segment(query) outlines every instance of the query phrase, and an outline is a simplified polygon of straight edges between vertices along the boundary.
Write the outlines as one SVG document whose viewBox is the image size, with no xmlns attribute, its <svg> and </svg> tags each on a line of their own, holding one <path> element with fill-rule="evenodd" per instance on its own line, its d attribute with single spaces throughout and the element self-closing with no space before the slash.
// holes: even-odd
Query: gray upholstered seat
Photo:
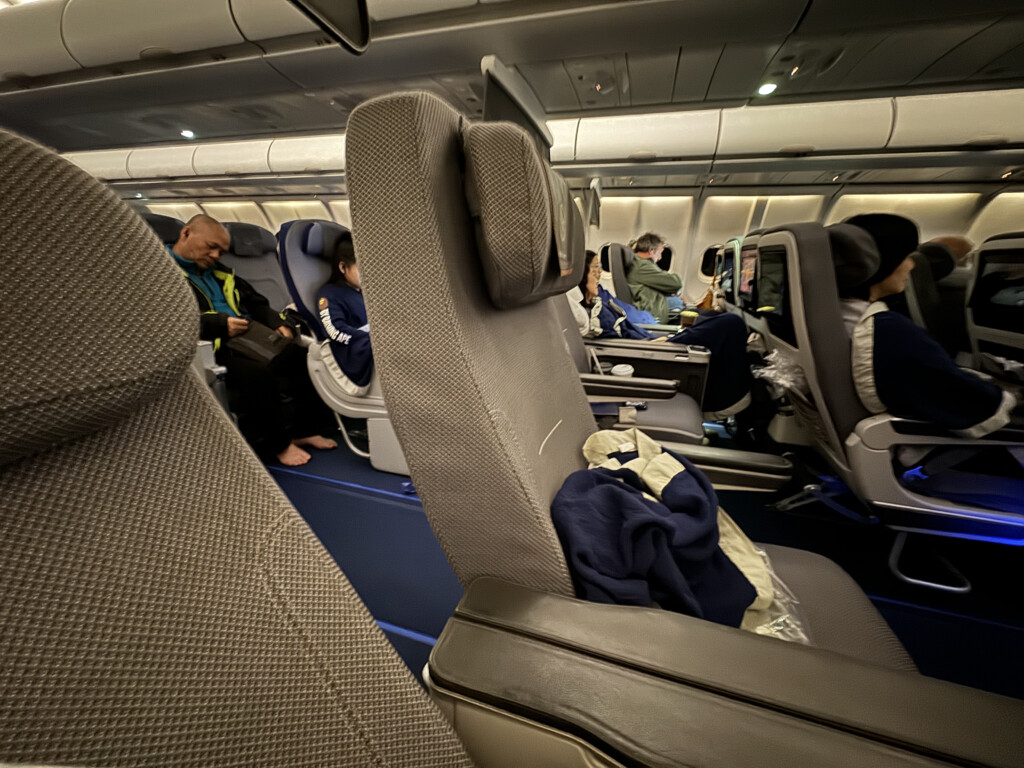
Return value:
<svg viewBox="0 0 1024 768">
<path fill-rule="evenodd" d="M 47 765 L 162 766 L 261 765 L 470 766 L 459 742 L 386 641 L 349 583 L 190 369 L 199 326 L 194 298 L 155 234 L 117 196 L 79 168 L 30 142 L 0 130 L 0 295 L 4 305 L 52 306 L 59 290 L 61 311 L 75 321 L 65 332 L 41 321 L 28 326 L 6 342 L 0 404 L 0 585 L 3 634 L 0 651 L 0 761 Z M 48 253 L 48 272 L 24 254 Z"/>
<path fill-rule="evenodd" d="M 177 240 L 181 230 L 184 226 L 184 222 L 174 217 L 148 212 L 144 212 L 140 215 L 147 222 L 157 235 L 161 241 L 168 245 L 173 245 Z"/>
<path fill-rule="evenodd" d="M 465 585 L 485 575 L 562 595 L 573 595 L 572 580 L 550 518 L 550 503 L 568 473 L 584 466 L 580 447 L 595 428 L 576 369 L 566 351 L 550 294 L 577 284 L 583 261 L 582 241 L 571 251 L 571 266 L 564 263 L 560 240 L 552 235 L 552 210 L 558 212 L 565 182 L 547 174 L 527 134 L 509 123 L 466 125 L 461 115 L 437 97 L 423 93 L 403 93 L 371 100 L 354 110 L 347 127 L 347 165 L 355 245 L 364 280 L 368 314 L 375 331 L 375 358 L 388 410 L 428 517 L 458 577 Z M 909 657 L 862 593 L 829 561 L 800 553 L 801 582 L 820 571 L 820 584 L 834 583 L 807 598 L 819 603 L 818 620 L 830 626 L 811 630 L 828 647 L 901 668 L 913 667 Z M 433 309 L 422 313 L 409 312 L 405 296 L 429 295 Z M 575 220 L 563 227 L 583 230 L 575 205 L 563 209 Z M 449 418 L 454 404 L 463 418 Z M 405 255 L 401 263 L 390 257 L 395 251 Z M 834 646 L 829 638 L 849 638 Z"/>
<path fill-rule="evenodd" d="M 965 310 L 965 290 L 942 286 L 941 281 L 956 269 L 956 259 L 946 246 L 936 243 L 926 243 L 910 255 L 915 265 L 906 286 L 905 294 L 910 315 L 916 324 L 925 329 L 952 356 L 969 348 Z"/>
<path fill-rule="evenodd" d="M 266 298 L 273 309 L 281 311 L 290 304 L 291 300 L 278 259 L 277 241 L 273 233 L 262 227 L 244 222 L 225 222 L 224 225 L 230 235 L 230 249 L 221 257 L 221 263 L 230 268 Z"/>
</svg>

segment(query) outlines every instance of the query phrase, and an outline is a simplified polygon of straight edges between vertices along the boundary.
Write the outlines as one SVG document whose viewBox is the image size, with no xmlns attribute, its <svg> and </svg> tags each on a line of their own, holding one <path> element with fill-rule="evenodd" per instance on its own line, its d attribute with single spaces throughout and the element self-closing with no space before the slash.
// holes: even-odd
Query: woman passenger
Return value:
<svg viewBox="0 0 1024 768">
<path fill-rule="evenodd" d="M 583 282 L 578 286 L 583 295 L 582 306 L 589 318 L 589 323 L 583 335 L 589 338 L 618 338 L 656 342 L 668 342 L 706 347 L 711 353 L 711 357 L 702 405 L 706 418 L 713 420 L 723 419 L 745 409 L 750 403 L 750 389 L 752 378 L 746 356 L 747 329 L 743 319 L 734 314 L 709 311 L 701 312 L 693 326 L 669 337 L 657 336 L 630 322 L 626 315 L 626 303 L 608 293 L 599 283 L 601 268 L 600 261 L 593 252 L 587 250 Z"/>
</svg>

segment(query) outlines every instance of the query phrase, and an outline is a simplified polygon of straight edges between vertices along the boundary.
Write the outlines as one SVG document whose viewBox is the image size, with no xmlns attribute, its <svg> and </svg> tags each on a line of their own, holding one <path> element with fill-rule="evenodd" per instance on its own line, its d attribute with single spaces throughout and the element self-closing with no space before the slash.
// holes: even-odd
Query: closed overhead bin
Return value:
<svg viewBox="0 0 1024 768">
<path fill-rule="evenodd" d="M 129 177 L 134 179 L 196 176 L 192 161 L 196 147 L 191 144 L 181 146 L 144 148 L 131 151 L 128 160 Z"/>
<path fill-rule="evenodd" d="M 82 168 L 95 177 L 102 180 L 116 180 L 129 178 L 128 165 L 128 160 L 131 150 L 125 149 L 116 149 L 64 154 L 65 158 Z"/>
<path fill-rule="evenodd" d="M 68 51 L 61 36 L 61 19 L 67 0 L 52 0 L 48 2 L 25 3 L 6 8 L 0 16 L 0 79 L 9 79 L 13 77 L 30 77 L 69 71 L 81 68 Z"/>
<path fill-rule="evenodd" d="M 819 152 L 884 149 L 892 129 L 893 112 L 892 99 L 863 100 L 734 108 L 722 110 L 721 138 L 718 147 L 718 157 L 734 155 Z"/>
<path fill-rule="evenodd" d="M 196 145 L 192 161 L 192 166 L 196 174 L 205 176 L 267 173 L 271 171 L 268 158 L 272 140 L 267 140 L 213 143 Z"/>
<path fill-rule="evenodd" d="M 717 143 L 721 109 L 696 111 L 605 117 L 581 118 L 576 139 L 576 161 L 611 160 L 649 160 L 674 158 L 710 157 L 714 155 Z"/>
<path fill-rule="evenodd" d="M 340 171 L 345 169 L 345 134 L 336 135 L 278 139 L 274 140 L 269 151 L 269 164 L 271 172 L 301 172 Z"/>
<path fill-rule="evenodd" d="M 246 39 L 253 41 L 269 39 L 291 35 L 319 31 L 319 27 L 287 0 L 230 0 L 230 7 L 237 26 Z"/>
<path fill-rule="evenodd" d="M 63 38 L 71 55 L 85 67 L 99 66 L 157 56 L 229 46 L 245 42 L 233 20 L 228 0 L 86 0 L 68 0 L 62 23 Z"/>
<path fill-rule="evenodd" d="M 966 146 L 997 146 L 1001 144 L 1024 142 L 1024 89 L 1007 90 L 900 97 L 896 98 L 896 114 L 894 131 L 888 145 L 891 148 L 920 148 Z"/>
</svg>

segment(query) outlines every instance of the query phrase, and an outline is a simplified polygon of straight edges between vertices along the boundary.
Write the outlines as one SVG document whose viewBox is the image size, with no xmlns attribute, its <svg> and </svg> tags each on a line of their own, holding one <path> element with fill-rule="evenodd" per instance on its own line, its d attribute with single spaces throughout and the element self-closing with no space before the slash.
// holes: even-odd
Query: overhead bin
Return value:
<svg viewBox="0 0 1024 768">
<path fill-rule="evenodd" d="M 128 161 L 131 151 L 127 149 L 116 149 L 64 154 L 64 157 L 95 177 L 102 180 L 117 180 L 129 178 Z"/>
<path fill-rule="evenodd" d="M 127 0 L 68 0 L 63 17 L 62 34 L 69 52 L 82 66 L 89 67 L 137 60 L 141 58 L 228 46 L 246 42 L 233 21 L 229 0 Z"/>
<path fill-rule="evenodd" d="M 269 151 L 269 164 L 271 172 L 308 172 L 345 170 L 345 134 L 338 135 L 279 139 L 274 140 Z"/>
<path fill-rule="evenodd" d="M 319 27 L 293 5 L 285 0 L 230 0 L 230 6 L 237 26 L 247 40 L 256 41 L 297 34 L 319 31 Z"/>
<path fill-rule="evenodd" d="M 67 0 L 53 0 L 43 3 L 26 3 L 6 8 L 0 16 L 0 73 L 0 79 L 23 76 L 37 76 L 74 70 L 80 68 L 65 46 L 61 36 L 61 19 Z"/>
<path fill-rule="evenodd" d="M 695 111 L 607 117 L 581 118 L 577 134 L 575 160 L 580 161 L 611 160 L 651 160 L 678 157 L 711 157 L 716 151 L 721 110 Z"/>
<path fill-rule="evenodd" d="M 997 146 L 1002 144 L 1024 142 L 1024 89 L 897 97 L 895 125 L 892 136 L 888 144 L 890 148 L 972 146 Z"/>
<path fill-rule="evenodd" d="M 577 130 L 579 125 L 579 119 L 564 119 L 562 120 L 547 120 L 547 126 L 552 135 L 554 142 L 551 148 L 550 158 L 552 162 L 572 162 L 575 157 Z"/>
<path fill-rule="evenodd" d="M 746 107 L 723 110 L 718 156 L 764 154 L 883 149 L 892 130 L 893 108 L 891 98 L 807 104 Z"/>
<path fill-rule="evenodd" d="M 267 173 L 271 170 L 268 157 L 273 140 L 257 140 L 253 141 L 227 142 L 195 145 L 192 166 L 196 174 L 204 176 Z"/>
<path fill-rule="evenodd" d="M 196 176 L 192 161 L 196 148 L 193 144 L 180 146 L 135 149 L 131 152 L 128 159 L 128 167 L 129 177 L 134 179 Z"/>
<path fill-rule="evenodd" d="M 378 21 L 471 6 L 476 4 L 476 0 L 367 0 L 369 14 L 372 19 Z"/>
</svg>

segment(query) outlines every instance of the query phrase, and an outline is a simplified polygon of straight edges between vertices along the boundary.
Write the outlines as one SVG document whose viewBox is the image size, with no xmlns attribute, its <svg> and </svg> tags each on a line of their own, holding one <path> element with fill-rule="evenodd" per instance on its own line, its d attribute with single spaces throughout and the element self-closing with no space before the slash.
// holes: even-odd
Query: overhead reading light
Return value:
<svg viewBox="0 0 1024 768">
<path fill-rule="evenodd" d="M 1006 179 L 1010 177 L 1013 173 L 1012 169 L 1011 171 L 1008 171 L 1003 174 L 1002 173 L 1001 179 Z"/>
<path fill-rule="evenodd" d="M 192 139 L 195 137 L 195 133 L 191 130 L 186 129 L 181 131 L 180 134 L 183 137 L 187 139 Z"/>
<path fill-rule="evenodd" d="M 836 175 L 832 177 L 832 182 L 835 182 L 839 180 L 840 179 L 840 175 Z"/>
<path fill-rule="evenodd" d="M 136 193 L 135 196 L 135 198 L 139 199 L 143 197 L 142 193 Z"/>
<path fill-rule="evenodd" d="M 758 89 L 758 94 L 764 96 L 770 95 L 775 92 L 778 87 L 776 83 L 772 83 L 768 82 L 761 85 Z"/>
</svg>

